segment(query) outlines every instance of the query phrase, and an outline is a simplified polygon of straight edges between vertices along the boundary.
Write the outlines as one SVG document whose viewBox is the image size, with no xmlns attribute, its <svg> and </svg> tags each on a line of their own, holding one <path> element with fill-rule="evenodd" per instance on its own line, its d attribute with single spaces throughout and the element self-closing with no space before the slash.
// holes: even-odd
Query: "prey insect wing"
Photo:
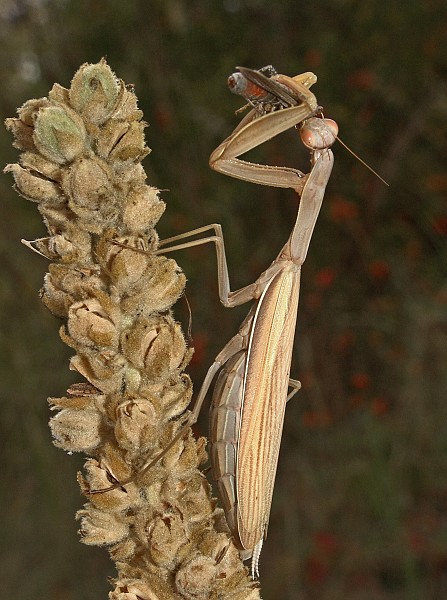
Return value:
<svg viewBox="0 0 447 600">
<path fill-rule="evenodd" d="M 251 69 L 244 67 L 236 67 L 245 78 L 258 86 L 279 100 L 287 106 L 294 106 L 301 103 L 301 99 L 296 96 L 283 85 L 277 82 L 273 79 L 265 75 L 260 71 Z"/>
</svg>

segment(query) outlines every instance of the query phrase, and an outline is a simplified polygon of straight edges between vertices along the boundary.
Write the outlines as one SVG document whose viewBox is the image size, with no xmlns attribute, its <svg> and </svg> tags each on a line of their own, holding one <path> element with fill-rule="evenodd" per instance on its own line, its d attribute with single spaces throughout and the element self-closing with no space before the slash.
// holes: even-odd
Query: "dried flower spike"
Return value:
<svg viewBox="0 0 447 600">
<path fill-rule="evenodd" d="M 77 477 L 88 500 L 78 515 L 83 543 L 90 545 L 108 545 L 119 570 L 114 589 L 108 596 L 115 600 L 219 599 L 252 600 L 259 598 L 258 586 L 249 580 L 236 550 L 222 528 L 222 512 L 211 497 L 209 485 L 197 467 L 207 459 L 203 439 L 195 441 L 191 434 L 178 441 L 154 467 L 139 477 L 141 466 L 164 449 L 180 428 L 193 391 L 189 377 L 182 372 L 192 355 L 170 310 L 183 291 L 186 279 L 174 260 L 149 253 L 158 247 L 158 236 L 153 228 L 166 208 L 156 189 L 146 184 L 146 176 L 140 162 L 149 152 L 144 142 L 144 123 L 135 96 L 102 60 L 97 64 L 81 66 L 68 90 L 56 84 L 46 98 L 27 101 L 18 111 L 18 118 L 6 119 L 6 127 L 14 133 L 16 147 L 22 151 L 19 163 L 5 167 L 13 176 L 18 193 L 36 203 L 50 235 L 26 244 L 52 261 L 41 291 L 42 301 L 53 314 L 64 319 L 60 338 L 76 351 L 69 365 L 87 380 L 70 387 L 65 398 L 50 398 L 50 405 L 56 413 L 50 421 L 55 445 L 69 452 L 84 452 L 88 457 L 84 472 Z M 132 482 L 112 491 L 93 495 L 89 492 L 132 478 Z M 150 251 L 146 256 L 112 244 L 114 239 Z"/>
</svg>

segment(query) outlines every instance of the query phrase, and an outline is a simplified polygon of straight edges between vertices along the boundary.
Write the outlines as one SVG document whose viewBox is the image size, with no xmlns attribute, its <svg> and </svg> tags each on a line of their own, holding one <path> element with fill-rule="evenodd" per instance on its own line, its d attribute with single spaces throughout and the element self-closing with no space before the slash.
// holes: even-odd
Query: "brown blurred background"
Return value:
<svg viewBox="0 0 447 600">
<path fill-rule="evenodd" d="M 274 257 L 288 236 L 298 207 L 292 191 L 264 188 L 218 175 L 208 168 L 208 155 L 238 122 L 234 112 L 242 103 L 228 92 L 225 80 L 237 64 L 255 68 L 271 63 L 289 76 L 312 69 L 320 78 L 314 90 L 326 113 L 339 123 L 341 138 L 390 181 L 387 189 L 339 145 L 335 145 L 336 163 L 302 276 L 302 288 L 292 375 L 302 380 L 303 388 L 288 407 L 268 538 L 261 559 L 261 578 L 265 600 L 437 600 L 447 597 L 447 286 L 447 168 L 447 5 L 445 0 L 402 1 L 188 0 L 0 0 L 0 107 L 3 119 L 29 98 L 46 95 L 54 81 L 66 86 L 81 63 L 106 57 L 118 76 L 134 86 L 149 125 L 146 138 L 153 151 L 145 161 L 149 182 L 163 189 L 168 207 L 158 229 L 162 238 L 214 222 L 223 223 L 233 289 L 252 282 Z M 105 550 L 81 546 L 73 513 L 83 504 L 74 478 L 82 457 L 66 455 L 51 445 L 46 397 L 62 395 L 75 376 L 67 367 L 70 352 L 58 338 L 59 323 L 42 308 L 37 295 L 47 263 L 19 243 L 46 234 L 35 206 L 14 194 L 9 176 L 2 176 L 1 185 L 0 379 L 1 499 L 2 507 L 0 580 L 1 596 L 53 600 L 94 600 L 107 597 L 107 576 L 115 573 Z M 235 332 L 248 307 L 228 311 L 218 303 L 214 249 L 205 247 L 176 254 L 189 279 L 187 295 L 193 314 L 192 332 L 196 353 L 189 371 L 198 386 L 214 355 Z M 258 149 L 255 159 L 272 164 L 308 167 L 308 158 L 292 131 Z M 17 160 L 9 134 L 0 131 L 1 164 Z M 188 313 L 184 299 L 179 301 L 174 313 L 187 327 Z M 200 429 L 206 432 L 206 415 Z"/>
</svg>

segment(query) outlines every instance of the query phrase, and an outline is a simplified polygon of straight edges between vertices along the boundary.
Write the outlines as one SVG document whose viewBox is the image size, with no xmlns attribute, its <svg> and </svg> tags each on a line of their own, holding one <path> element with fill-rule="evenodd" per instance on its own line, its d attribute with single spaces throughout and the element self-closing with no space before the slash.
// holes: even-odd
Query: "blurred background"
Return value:
<svg viewBox="0 0 447 600">
<path fill-rule="evenodd" d="M 388 189 L 338 144 L 334 170 L 304 268 L 292 373 L 304 386 L 288 406 L 268 538 L 260 561 L 264 600 L 436 600 L 447 597 L 447 249 L 447 5 L 446 1 L 348 0 L 300 2 L 288 0 L 0 0 L 0 107 L 2 120 L 29 98 L 45 96 L 55 81 L 67 87 L 81 63 L 98 61 L 103 55 L 119 77 L 134 85 L 148 123 L 147 140 L 153 151 L 144 161 L 149 183 L 161 187 L 168 207 L 157 229 L 163 238 L 214 222 L 223 224 L 233 290 L 252 282 L 273 259 L 288 236 L 298 208 L 293 191 L 260 187 L 211 172 L 207 156 L 239 121 L 234 112 L 243 103 L 226 88 L 226 77 L 239 65 L 257 68 L 270 63 L 289 76 L 311 69 L 319 76 L 313 90 L 327 115 L 339 122 L 341 138 L 391 184 Z M 69 351 L 58 338 L 59 323 L 40 304 L 38 293 L 47 264 L 20 244 L 20 238 L 34 239 L 46 233 L 35 207 L 12 191 L 10 177 L 2 176 L 1 187 L 0 381 L 1 499 L 2 507 L 0 579 L 4 597 L 86 600 L 106 598 L 114 570 L 105 550 L 81 546 L 73 513 L 83 505 L 75 478 L 83 457 L 67 456 L 51 445 L 46 397 L 62 395 L 76 376 L 68 371 Z M 187 296 L 192 312 L 192 343 L 197 350 L 189 369 L 197 388 L 214 356 L 237 329 L 248 308 L 224 309 L 218 302 L 214 249 L 204 246 L 174 255 L 188 276 Z M 264 145 L 252 157 L 260 162 L 308 168 L 308 157 L 293 130 Z M 17 160 L 10 133 L 0 131 L 1 165 Z M 173 309 L 187 330 L 189 313 L 183 299 Z M 207 415 L 198 428 L 206 433 Z"/>
</svg>

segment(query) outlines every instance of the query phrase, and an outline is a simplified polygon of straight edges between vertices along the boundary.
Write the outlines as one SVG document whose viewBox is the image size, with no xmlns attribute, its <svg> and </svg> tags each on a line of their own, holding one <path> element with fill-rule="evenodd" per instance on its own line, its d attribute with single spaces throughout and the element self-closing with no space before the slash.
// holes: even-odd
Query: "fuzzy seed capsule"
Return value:
<svg viewBox="0 0 447 600">
<path fill-rule="evenodd" d="M 86 150 L 86 142 L 87 134 L 81 117 L 67 107 L 57 106 L 50 106 L 40 109 L 35 120 L 34 141 L 37 148 L 44 156 L 50 160 L 59 164 L 64 164 L 72 161 Z"/>
<path fill-rule="evenodd" d="M 22 167 L 18 164 L 10 164 L 5 167 L 4 172 L 11 172 L 14 178 L 17 190 L 23 197 L 31 201 L 36 202 L 56 203 L 60 201 L 62 193 L 60 187 L 52 181 L 46 180 L 41 177 L 32 174 L 32 172 Z"/>
<path fill-rule="evenodd" d="M 70 101 L 72 106 L 89 121 L 97 125 L 101 124 L 112 115 L 120 95 L 123 91 L 124 85 L 116 77 L 104 59 L 97 64 L 83 65 L 77 72 L 73 78 L 69 92 Z"/>
</svg>

